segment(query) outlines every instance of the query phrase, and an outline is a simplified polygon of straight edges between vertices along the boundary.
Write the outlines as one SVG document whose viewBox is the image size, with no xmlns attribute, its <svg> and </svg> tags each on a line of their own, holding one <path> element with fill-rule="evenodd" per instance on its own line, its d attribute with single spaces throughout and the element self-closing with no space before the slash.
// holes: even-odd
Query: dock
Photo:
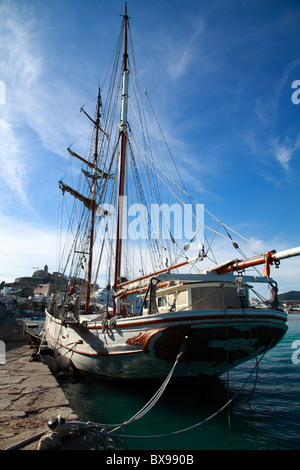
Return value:
<svg viewBox="0 0 300 470">
<path fill-rule="evenodd" d="M 52 373 L 45 363 L 32 361 L 33 348 L 31 348 L 28 335 L 24 334 L 23 329 L 14 318 L 7 314 L 0 317 L 0 339 L 1 348 L 5 350 L 5 360 L 1 355 L 0 372 L 0 450 L 8 450 L 15 448 L 22 450 L 37 450 L 39 441 L 38 436 L 49 430 L 48 421 L 60 415 L 67 421 L 79 419 L 70 407 L 69 402 Z M 35 436 L 33 441 L 21 446 L 19 444 Z"/>
</svg>

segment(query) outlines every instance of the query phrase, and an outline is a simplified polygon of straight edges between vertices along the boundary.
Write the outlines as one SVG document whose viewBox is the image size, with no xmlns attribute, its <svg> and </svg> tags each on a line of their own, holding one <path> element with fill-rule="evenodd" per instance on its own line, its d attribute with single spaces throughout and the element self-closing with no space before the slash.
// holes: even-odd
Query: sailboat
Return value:
<svg viewBox="0 0 300 470">
<path fill-rule="evenodd" d="M 242 244 L 237 242 L 239 234 L 215 217 L 188 193 L 154 112 L 149 119 L 145 103 L 153 111 L 147 92 L 140 87 L 134 56 L 131 60 L 129 48 L 132 43 L 126 3 L 121 29 L 110 68 L 111 76 L 98 91 L 94 117 L 85 106 L 80 109 L 91 126 L 90 149 L 83 155 L 72 146 L 68 148 L 73 181 L 78 178 L 78 188 L 62 179 L 58 182 L 62 198 L 61 221 L 66 211 L 69 218 L 67 228 L 60 227 L 65 240 L 60 246 L 65 264 L 61 261 L 57 273 L 57 293 L 46 310 L 43 338 L 46 344 L 80 371 L 114 379 L 149 379 L 166 377 L 180 354 L 173 376 L 182 378 L 219 375 L 274 348 L 287 331 L 287 314 L 279 308 L 277 297 L 278 285 L 270 276 L 270 266 L 279 267 L 281 259 L 300 255 L 300 247 L 284 251 L 260 251 L 250 243 L 250 257 L 244 254 L 246 239 L 241 236 Z M 263 308 L 256 308 L 249 302 L 254 283 L 270 286 L 271 296 Z M 234 253 L 239 252 L 240 257 L 233 256 L 229 261 L 218 263 L 213 252 L 213 245 L 219 235 Z M 106 284 L 101 303 L 98 296 L 98 282 Z M 205 223 L 208 217 L 213 221 L 213 229 Z M 102 104 L 104 86 L 107 86 L 106 99 Z M 259 266 L 264 268 L 264 274 L 259 272 Z"/>
</svg>

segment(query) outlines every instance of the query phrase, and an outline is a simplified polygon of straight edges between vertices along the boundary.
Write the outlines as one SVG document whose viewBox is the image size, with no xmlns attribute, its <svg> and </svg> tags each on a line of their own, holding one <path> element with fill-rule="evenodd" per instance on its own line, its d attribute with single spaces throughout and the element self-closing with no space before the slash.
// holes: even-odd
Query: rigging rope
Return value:
<svg viewBox="0 0 300 470">
<path fill-rule="evenodd" d="M 137 143 L 130 140 L 131 144 L 136 148 L 140 156 L 156 175 L 167 188 L 173 195 L 175 199 L 181 202 L 179 197 L 175 193 L 170 186 L 167 185 L 167 184 L 155 169 L 151 167 L 147 160 L 145 160 L 143 156 Z M 256 246 L 255 244 L 244 237 L 220 221 L 204 207 L 203 207 L 206 212 L 213 218 L 223 226 L 227 228 L 240 237 L 252 245 Z M 205 228 L 217 234 L 223 238 L 229 239 L 229 237 L 204 224 L 194 215 L 195 219 Z M 185 193 L 185 191 L 173 180 L 159 167 L 158 170 L 178 188 Z M 259 253 L 248 248 L 250 247 L 243 246 L 250 251 L 251 251 L 257 255 Z M 147 155 L 148 159 L 152 161 L 156 167 L 157 165 L 149 155 Z M 189 207 L 185 206 L 188 212 L 193 216 Z M 191 199 L 198 204 L 198 202 L 193 198 Z M 261 251 L 264 251 L 256 247 Z"/>
<path fill-rule="evenodd" d="M 263 358 L 271 346 L 271 343 L 269 347 L 265 352 L 260 359 L 255 365 L 241 386 L 233 396 L 222 406 L 215 412 L 205 419 L 191 426 L 175 431 L 169 433 L 150 435 L 136 435 L 116 434 L 115 431 L 142 418 L 156 403 L 160 397 L 172 375 L 174 369 L 181 354 L 178 355 L 170 373 L 161 387 L 147 404 L 135 415 L 129 420 L 119 425 L 110 425 L 90 422 L 72 421 L 64 423 L 60 426 L 60 425 L 52 431 L 53 438 L 59 440 L 58 436 L 61 434 L 64 435 L 75 430 L 88 431 L 96 437 L 101 436 L 105 438 L 105 443 L 108 436 L 116 438 L 141 439 L 158 439 L 176 436 L 186 432 L 192 431 L 209 422 L 225 410 L 241 393 L 257 368 L 259 363 Z M 49 431 L 46 435 L 44 434 L 40 441 L 39 448 L 43 448 L 43 440 L 49 438 Z M 18 443 L 18 447 L 22 447 L 22 443 Z M 110 427 L 114 427 L 109 431 L 106 429 Z M 60 415 L 57 420 L 59 423 L 60 419 Z"/>
<path fill-rule="evenodd" d="M 186 195 L 189 199 L 197 204 L 199 204 L 197 200 L 190 195 L 186 190 L 184 186 L 182 187 L 176 182 L 170 170 L 168 163 L 167 164 L 168 168 L 170 172 L 171 176 L 170 176 L 162 169 L 160 165 L 153 160 L 145 150 L 145 153 L 147 156 L 163 175 L 174 184 L 179 194 L 182 193 Z M 230 230 L 235 234 L 243 239 L 256 248 L 261 252 L 263 250 L 250 240 L 247 239 L 243 236 L 234 230 L 223 223 L 215 216 L 205 208 L 204 209 L 210 216 L 229 230 Z M 170 187 L 168 187 L 166 183 L 161 179 L 155 170 L 151 167 L 152 171 L 157 174 L 157 175 L 162 181 L 170 191 L 171 191 L 175 198 L 183 203 L 182 199 L 175 194 Z M 152 128 L 150 119 L 148 117 L 144 109 L 143 104 L 140 97 L 140 103 L 144 111 L 145 116 L 148 118 L 149 123 Z M 156 140 L 159 147 L 162 155 L 165 161 L 166 161 L 164 154 L 158 141 Z M 167 145 L 167 148 L 173 160 L 169 147 Z M 137 149 L 142 159 L 143 157 L 137 147 Z M 204 227 L 208 229 L 214 231 L 214 230 L 209 227 Z M 148 143 L 151 148 L 150 141 Z M 219 235 L 224 236 L 220 232 Z M 146 163 L 150 166 L 147 160 Z M 178 170 L 176 166 L 175 167 L 178 173 Z M 254 252 L 255 254 L 259 254 L 255 251 Z M 147 139 L 147 136 L 143 136 Z M 162 135 L 164 139 L 164 135 L 162 134 Z M 150 104 L 152 109 L 151 102 Z M 147 92 L 146 95 L 148 97 Z M 155 113 L 154 116 L 156 118 Z"/>
</svg>

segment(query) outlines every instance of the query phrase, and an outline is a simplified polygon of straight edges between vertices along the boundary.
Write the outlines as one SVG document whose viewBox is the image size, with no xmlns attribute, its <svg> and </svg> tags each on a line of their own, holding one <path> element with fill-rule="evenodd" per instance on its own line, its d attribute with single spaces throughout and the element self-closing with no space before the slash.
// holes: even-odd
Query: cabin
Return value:
<svg viewBox="0 0 300 470">
<path fill-rule="evenodd" d="M 243 288 L 242 291 L 235 284 L 218 282 L 208 282 L 206 283 L 186 283 L 157 290 L 156 295 L 156 302 L 157 310 L 152 312 L 150 308 L 150 300 L 149 296 L 144 300 L 143 311 L 143 315 L 148 315 L 152 313 L 163 313 L 173 311 L 198 310 L 249 307 L 249 299 L 248 288 Z M 145 298 L 145 295 L 140 297 Z"/>
<path fill-rule="evenodd" d="M 272 284 L 273 280 L 255 276 L 206 276 L 208 279 L 199 282 L 199 275 L 189 275 L 186 281 L 177 280 L 168 282 L 166 287 L 158 288 L 151 295 L 151 290 L 140 296 L 143 300 L 142 314 L 147 315 L 161 313 L 182 311 L 219 309 L 230 308 L 232 309 L 249 308 L 250 303 L 249 298 L 249 291 L 253 286 L 247 282 L 263 282 Z M 197 280 L 191 281 L 192 276 L 198 278 Z"/>
</svg>

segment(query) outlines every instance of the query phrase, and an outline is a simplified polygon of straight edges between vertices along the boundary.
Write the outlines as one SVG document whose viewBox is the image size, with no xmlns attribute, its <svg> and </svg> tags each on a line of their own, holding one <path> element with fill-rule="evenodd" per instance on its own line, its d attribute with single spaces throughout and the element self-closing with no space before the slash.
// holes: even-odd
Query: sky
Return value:
<svg viewBox="0 0 300 470">
<path fill-rule="evenodd" d="M 185 184 L 191 194 L 220 220 L 260 246 L 263 251 L 278 251 L 300 246 L 300 5 L 299 1 L 279 0 L 184 0 L 127 0 L 131 34 L 135 47 L 136 61 L 140 66 L 142 81 L 161 124 Z M 117 0 L 2 0 L 0 6 L 0 281 L 10 282 L 21 276 L 31 276 L 35 270 L 47 264 L 51 273 L 57 269 L 57 252 L 58 181 L 64 174 L 68 161 L 67 149 L 87 127 L 79 111 L 81 106 L 97 94 L 98 83 L 102 82 L 120 30 L 125 2 Z M 279 270 L 272 268 L 271 275 L 278 281 L 279 291 L 300 290 L 300 257 L 282 261 Z"/>
</svg>

